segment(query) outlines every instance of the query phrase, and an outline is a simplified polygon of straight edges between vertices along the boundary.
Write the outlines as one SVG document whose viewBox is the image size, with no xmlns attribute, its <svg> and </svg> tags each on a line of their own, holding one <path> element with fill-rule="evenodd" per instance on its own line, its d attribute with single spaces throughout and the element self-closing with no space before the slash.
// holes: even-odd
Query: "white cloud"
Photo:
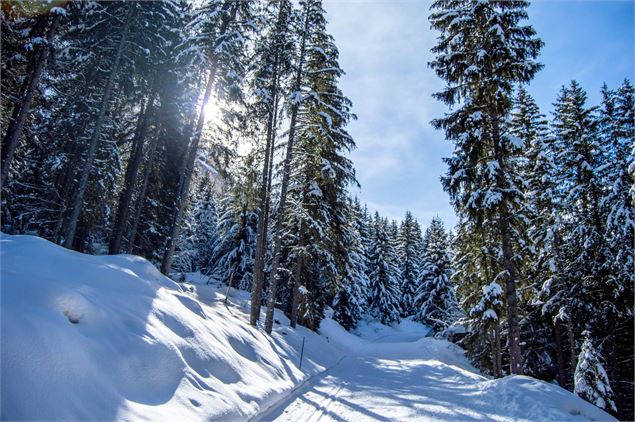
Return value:
<svg viewBox="0 0 635 422">
<path fill-rule="evenodd" d="M 326 1 L 325 6 L 328 13 L 329 27 L 340 50 L 340 64 L 347 73 L 342 79 L 342 89 L 351 99 L 359 119 L 351 123 L 349 130 L 354 137 L 358 147 L 351 155 L 356 167 L 358 178 L 362 186 L 359 196 L 372 208 L 391 218 L 402 218 L 407 209 L 423 220 L 438 214 L 446 218 L 451 225 L 455 222 L 454 213 L 439 181 L 439 177 L 446 169 L 440 158 L 450 154 L 452 148 L 442 135 L 431 127 L 430 120 L 443 114 L 445 107 L 430 96 L 444 85 L 427 65 L 432 56 L 430 50 L 435 40 L 435 34 L 429 29 L 428 16 L 429 2 L 420 1 L 392 2 L 378 2 Z"/>
</svg>

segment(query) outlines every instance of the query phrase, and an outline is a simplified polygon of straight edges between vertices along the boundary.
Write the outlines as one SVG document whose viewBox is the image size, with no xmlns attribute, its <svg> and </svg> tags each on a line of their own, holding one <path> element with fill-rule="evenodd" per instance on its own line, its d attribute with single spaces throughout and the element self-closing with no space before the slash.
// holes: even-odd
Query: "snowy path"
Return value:
<svg viewBox="0 0 635 422">
<path fill-rule="evenodd" d="M 587 414 L 572 403 L 569 410 L 566 402 L 568 393 L 554 386 L 525 377 L 508 377 L 502 380 L 490 380 L 478 374 L 451 344 L 429 338 L 418 338 L 405 334 L 401 336 L 386 336 L 364 344 L 327 371 L 309 382 L 268 412 L 260 416 L 260 421 L 316 421 L 421 420 L 475 421 L 562 420 L 564 415 L 571 420 L 588 420 L 598 415 Z"/>
</svg>

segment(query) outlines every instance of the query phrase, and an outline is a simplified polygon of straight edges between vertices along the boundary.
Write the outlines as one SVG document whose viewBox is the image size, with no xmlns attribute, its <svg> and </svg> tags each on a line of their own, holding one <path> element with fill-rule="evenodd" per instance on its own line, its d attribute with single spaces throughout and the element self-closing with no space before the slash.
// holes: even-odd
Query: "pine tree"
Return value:
<svg viewBox="0 0 635 422">
<path fill-rule="evenodd" d="M 531 26 L 521 25 L 527 17 L 525 1 L 489 2 L 470 0 L 439 0 L 432 4 L 431 25 L 441 33 L 437 45 L 433 48 L 436 58 L 430 65 L 448 84 L 447 88 L 434 96 L 450 106 L 459 105 L 453 112 L 433 122 L 434 126 L 445 130 L 446 136 L 456 144 L 454 156 L 446 160 L 450 169 L 443 181 L 459 213 L 476 222 L 491 228 L 499 239 L 500 257 L 502 268 L 499 279 L 505 284 L 511 370 L 515 375 L 521 372 L 521 354 L 518 321 L 516 286 L 519 276 L 514 247 L 516 230 L 521 219 L 522 192 L 516 159 L 522 147 L 505 131 L 510 111 L 513 86 L 518 83 L 528 82 L 541 67 L 535 60 L 542 45 Z"/>
<path fill-rule="evenodd" d="M 374 234 L 371 246 L 369 288 L 369 305 L 370 315 L 378 319 L 383 323 L 390 324 L 398 321 L 401 313 L 399 304 L 400 300 L 399 285 L 400 280 L 399 276 L 398 259 L 396 252 L 390 238 L 389 233 L 390 229 L 387 221 L 383 219 L 376 212 L 375 216 L 373 230 Z"/>
<path fill-rule="evenodd" d="M 422 245 L 421 229 L 418 223 L 409 211 L 408 211 L 400 226 L 397 249 L 400 260 L 400 267 L 402 276 L 402 280 L 400 288 L 401 294 L 401 304 L 402 316 L 406 317 L 412 315 L 417 312 L 414 308 L 416 291 L 418 286 L 418 281 L 420 274 L 420 270 L 419 266 L 422 255 L 421 249 Z"/>
<path fill-rule="evenodd" d="M 244 44 L 251 27 L 252 3 L 242 0 L 210 0 L 201 7 L 192 24 L 196 31 L 196 36 L 192 41 L 192 50 L 197 51 L 203 66 L 209 70 L 206 74 L 205 89 L 195 124 L 193 128 L 187 154 L 182 164 L 176 198 L 174 202 L 166 246 L 161 263 L 161 271 L 165 274 L 169 273 L 171 266 L 182 217 L 185 210 L 190 185 L 198 152 L 205 120 L 204 106 L 209 103 L 213 90 L 221 99 L 240 99 L 241 95 L 239 82 L 244 71 Z"/>
<path fill-rule="evenodd" d="M 257 67 L 254 82 L 257 99 L 255 106 L 265 122 L 266 138 L 265 142 L 263 166 L 260 183 L 259 202 L 259 224 L 256 245 L 255 267 L 251 300 L 250 323 L 255 326 L 260 317 L 261 298 L 264 281 L 264 271 L 267 246 L 273 172 L 273 158 L 279 121 L 279 106 L 284 93 L 285 79 L 290 75 L 290 60 L 293 44 L 288 41 L 288 35 L 293 17 L 291 3 L 287 1 L 276 1 L 267 5 L 266 12 L 269 16 L 265 35 L 257 45 Z M 273 286 L 273 295 L 275 296 L 277 278 Z M 270 333 L 272 321 L 267 326 L 266 330 Z M 277 242 L 279 250 L 281 236 L 277 236 Z M 276 230 L 281 230 L 281 224 L 277 224 Z M 286 202 L 286 186 L 283 197 Z M 291 147 L 288 151 L 292 154 L 292 141 Z"/>
<path fill-rule="evenodd" d="M 2 142 L 2 154 L 0 188 L 4 185 L 8 177 L 14 155 L 23 131 L 26 120 L 30 113 L 35 94 L 40 82 L 40 79 L 48 58 L 52 42 L 62 17 L 66 15 L 65 9 L 58 7 L 52 7 L 48 14 L 42 15 L 34 22 L 31 38 L 25 46 L 27 50 L 32 52 L 28 60 L 28 75 L 24 80 L 12 109 L 12 115 Z M 21 8 L 28 8 L 34 6 L 27 3 L 14 3 L 9 10 L 19 14 Z"/>
<path fill-rule="evenodd" d="M 237 192 L 227 196 L 222 202 L 223 211 L 218 222 L 218 228 L 219 234 L 212 248 L 212 258 L 210 262 L 210 275 L 215 280 L 241 290 L 249 290 L 252 284 L 256 235 L 257 215 L 250 207 L 246 197 Z"/>
<path fill-rule="evenodd" d="M 414 301 L 416 319 L 431 327 L 436 333 L 440 333 L 462 316 L 459 307 L 451 281 L 452 274 L 448 235 L 445 230 L 442 221 L 438 218 L 434 218 L 425 233 L 424 240 L 426 247 L 422 262 L 422 268 Z"/>
<path fill-rule="evenodd" d="M 614 396 L 606 373 L 597 352 L 590 339 L 586 337 L 583 343 L 575 372 L 575 386 L 574 390 L 575 394 L 600 408 L 615 414 L 617 411 L 614 401 Z"/>
<path fill-rule="evenodd" d="M 347 247 L 345 243 L 346 211 L 348 199 L 347 187 L 356 183 L 352 161 L 345 155 L 356 146 L 346 127 L 350 120 L 355 118 L 351 111 L 351 103 L 339 87 L 339 79 L 343 73 L 339 65 L 339 53 L 332 36 L 327 32 L 325 14 L 320 0 L 309 0 L 305 12 L 310 14 L 306 47 L 305 72 L 300 90 L 293 94 L 296 99 L 301 94 L 302 100 L 297 110 L 296 137 L 296 147 L 290 175 L 289 200 L 293 210 L 289 217 L 298 229 L 295 245 L 303 256 L 292 265 L 294 275 L 293 302 L 291 306 L 292 325 L 296 314 L 299 322 L 316 329 L 324 315 L 324 308 L 332 302 L 343 274 L 347 257 Z M 299 296 L 301 285 L 306 293 Z"/>
<path fill-rule="evenodd" d="M 358 203 L 350 203 L 347 208 L 347 225 L 344 231 L 344 241 L 348 246 L 346 261 L 341 282 L 332 305 L 334 311 L 333 318 L 341 324 L 346 329 L 353 329 L 365 314 L 368 301 L 368 293 L 369 281 L 366 274 L 367 266 L 363 241 L 360 228 L 362 210 Z"/>
</svg>

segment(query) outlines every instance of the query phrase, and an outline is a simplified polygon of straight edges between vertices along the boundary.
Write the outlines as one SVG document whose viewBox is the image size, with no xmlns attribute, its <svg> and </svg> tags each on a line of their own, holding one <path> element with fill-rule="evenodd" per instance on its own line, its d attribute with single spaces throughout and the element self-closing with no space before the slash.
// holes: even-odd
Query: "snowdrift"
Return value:
<svg viewBox="0 0 635 422">
<path fill-rule="evenodd" d="M 221 295 L 209 287 L 180 285 L 165 277 L 146 260 L 133 256 L 90 256 L 67 250 L 37 237 L 1 235 L 0 239 L 1 257 L 1 370 L 1 419 L 132 420 L 244 420 L 256 414 L 303 380 L 333 364 L 340 354 L 317 334 L 301 327 L 295 330 L 286 327 L 287 321 L 281 313 L 275 316 L 281 322 L 271 338 L 249 326 L 247 312 L 239 307 L 247 302 L 239 296 L 232 301 L 240 305 L 223 306 Z M 301 372 L 297 367 L 302 336 L 306 336 L 305 357 Z"/>
<path fill-rule="evenodd" d="M 246 420 L 269 415 L 309 387 L 341 375 L 345 385 L 356 385 L 356 397 L 376 399 L 382 395 L 391 396 L 390 407 L 377 409 L 377 415 L 405 415 L 407 419 L 466 420 L 611 420 L 608 414 L 557 386 L 525 377 L 512 376 L 493 381 L 477 373 L 457 345 L 428 337 L 428 328 L 408 320 L 390 328 L 375 322 L 361 323 L 354 336 L 331 319 L 324 319 L 318 334 L 301 327 L 291 330 L 284 314 L 276 312 L 274 332 L 271 338 L 248 324 L 248 293 L 234 290 L 229 306 L 223 304 L 225 290 L 207 286 L 201 280 L 181 285 L 163 276 L 146 260 L 131 255 L 91 256 L 70 251 L 36 237 L 0 235 L 1 341 L 1 418 L 7 420 L 25 419 L 36 420 Z M 306 341 L 302 372 L 297 367 L 303 337 Z M 422 408 L 424 413 L 410 412 Z"/>
</svg>

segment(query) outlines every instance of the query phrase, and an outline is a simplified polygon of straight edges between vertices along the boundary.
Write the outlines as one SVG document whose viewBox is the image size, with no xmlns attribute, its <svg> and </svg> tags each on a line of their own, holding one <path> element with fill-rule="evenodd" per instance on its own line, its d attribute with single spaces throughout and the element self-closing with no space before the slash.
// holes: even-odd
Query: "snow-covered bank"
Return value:
<svg viewBox="0 0 635 422">
<path fill-rule="evenodd" d="M 272 338 L 249 326 L 245 292 L 238 292 L 229 308 L 223 305 L 221 294 L 207 286 L 191 286 L 194 291 L 163 276 L 146 260 L 133 256 L 89 256 L 70 251 L 36 237 L 1 235 L 1 249 L 2 419 L 75 420 L 97 419 L 172 420 L 247 419 L 277 400 L 307 377 L 328 368 L 339 359 L 340 353 L 315 333 L 300 327 L 296 330 L 289 329 L 284 315 L 276 314 L 279 321 Z M 306 336 L 305 358 L 300 372 L 297 366 L 302 336 Z"/>
<path fill-rule="evenodd" d="M 427 420 L 610 420 L 611 416 L 559 387 L 526 377 L 508 377 L 493 381 L 478 374 L 457 346 L 445 341 L 427 337 L 428 328 L 407 320 L 392 328 L 376 323 L 362 323 L 354 336 L 331 319 L 324 319 L 318 334 L 300 327 L 293 331 L 282 313 L 278 313 L 272 338 L 248 325 L 248 294 L 234 290 L 229 307 L 223 304 L 224 291 L 200 284 L 179 284 L 161 275 L 150 263 L 136 256 L 89 256 L 70 251 L 36 237 L 0 235 L 2 419 L 129 420 L 246 420 L 254 417 L 262 419 L 307 420 L 312 415 L 338 420 L 410 419 Z M 307 340 L 302 370 L 296 368 L 303 336 Z"/>
</svg>

